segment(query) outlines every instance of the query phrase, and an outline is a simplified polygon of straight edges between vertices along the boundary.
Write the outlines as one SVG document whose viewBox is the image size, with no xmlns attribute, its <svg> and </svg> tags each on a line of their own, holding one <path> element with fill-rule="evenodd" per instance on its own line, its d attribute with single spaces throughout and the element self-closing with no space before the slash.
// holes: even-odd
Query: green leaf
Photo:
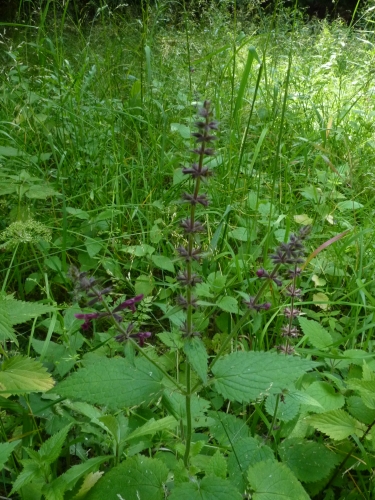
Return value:
<svg viewBox="0 0 375 500">
<path fill-rule="evenodd" d="M 67 491 L 72 489 L 81 478 L 98 469 L 101 464 L 109 460 L 112 457 L 107 455 L 108 456 L 100 456 L 91 458 L 80 464 L 71 466 L 67 471 L 55 480 L 48 484 L 43 487 L 43 493 L 47 494 L 51 491 L 58 492 L 62 495 Z"/>
<path fill-rule="evenodd" d="M 53 306 L 45 305 L 34 302 L 25 302 L 13 299 L 13 298 L 0 297 L 0 306 L 6 310 L 12 325 L 15 325 L 23 323 L 40 315 L 45 314 L 49 312 L 53 312 L 57 311 L 57 308 Z"/>
<path fill-rule="evenodd" d="M 181 419 L 186 423 L 186 401 L 184 395 L 170 389 L 164 391 L 162 400 L 164 408 L 177 419 Z M 207 410 L 210 405 L 204 398 L 193 395 L 191 401 L 191 409 L 192 423 L 193 427 L 207 427 L 207 419 L 206 414 Z"/>
<path fill-rule="evenodd" d="M 341 409 L 337 409 L 329 412 L 312 416 L 307 418 L 307 422 L 315 428 L 324 433 L 334 440 L 342 440 L 355 433 L 358 437 L 362 437 L 365 430 L 366 430 L 366 426 L 362 424 L 348 414 L 348 413 Z"/>
<path fill-rule="evenodd" d="M 241 241 L 245 242 L 248 241 L 248 233 L 247 228 L 243 227 L 237 227 L 228 233 L 231 238 Z"/>
<path fill-rule="evenodd" d="M 168 416 L 155 421 L 153 418 L 149 420 L 142 426 L 138 428 L 127 436 L 126 439 L 131 439 L 146 435 L 153 435 L 163 430 L 168 429 L 174 429 L 178 424 L 177 420 L 172 416 Z"/>
<path fill-rule="evenodd" d="M 95 239 L 86 237 L 85 241 L 85 245 L 88 255 L 92 258 L 96 256 L 103 248 L 103 242 L 99 239 Z"/>
<path fill-rule="evenodd" d="M 24 467 L 23 469 L 17 477 L 13 485 L 10 495 L 13 495 L 17 491 L 31 482 L 37 480 L 42 477 L 42 472 L 41 465 L 37 462 L 31 459 L 32 460 L 21 460 Z"/>
<path fill-rule="evenodd" d="M 99 416 L 98 421 L 101 422 L 112 436 L 115 442 L 118 444 L 120 443 L 121 436 L 119 423 L 117 419 L 114 415 L 104 415 L 100 417 Z M 93 419 L 94 421 L 97 419 Z"/>
<path fill-rule="evenodd" d="M 185 340 L 184 345 L 184 351 L 186 355 L 188 360 L 192 367 L 196 372 L 205 384 L 207 380 L 207 375 L 208 357 L 206 349 L 204 344 L 201 339 L 197 337 L 193 337 L 193 338 Z"/>
<path fill-rule="evenodd" d="M 361 397 L 355 396 L 351 396 L 347 398 L 347 408 L 350 414 L 357 419 L 365 424 L 370 425 L 375 419 L 375 410 L 370 408 L 366 406 Z"/>
<path fill-rule="evenodd" d="M 254 500 L 284 500 L 288 499 L 299 500 L 311 500 L 298 480 L 286 465 L 275 461 L 268 460 L 254 465 L 248 470 L 248 479 L 251 487 L 254 491 L 252 498 Z"/>
<path fill-rule="evenodd" d="M 286 439 L 277 449 L 282 460 L 292 471 L 300 481 L 307 482 L 312 482 L 319 481 L 327 477 L 331 471 L 340 461 L 339 456 L 320 443 L 302 440 L 298 439 Z"/>
<path fill-rule="evenodd" d="M 236 442 L 242 440 L 250 435 L 250 431 L 244 420 L 236 417 L 235 415 L 220 412 L 209 411 L 208 416 L 214 420 L 209 426 L 210 432 L 212 435 L 218 442 L 222 446 L 232 448 Z"/>
<path fill-rule="evenodd" d="M 108 359 L 104 358 L 97 364 L 92 364 L 79 370 L 57 385 L 51 392 L 64 397 L 85 401 L 94 404 L 105 405 L 114 409 L 149 403 L 153 399 L 157 398 L 163 388 L 161 383 L 162 373 L 153 365 L 143 358 L 136 359 L 134 366 L 125 359 L 119 358 Z"/>
<path fill-rule="evenodd" d="M 316 381 L 311 384 L 306 390 L 307 394 L 319 403 L 320 403 L 321 407 L 313 406 L 306 406 L 307 410 L 316 413 L 322 413 L 336 409 L 342 408 L 345 403 L 345 399 L 343 395 L 335 391 L 332 385 L 327 382 L 321 381 Z"/>
<path fill-rule="evenodd" d="M 276 418 L 284 422 L 287 422 L 292 420 L 296 417 L 299 412 L 300 407 L 300 403 L 296 399 L 292 397 L 288 394 L 284 394 L 282 398 L 279 397 L 278 403 L 277 407 Z M 276 408 L 277 396 L 276 394 L 270 394 L 267 399 L 265 406 L 266 410 L 270 416 L 274 416 Z"/>
<path fill-rule="evenodd" d="M 206 476 L 215 476 L 226 480 L 227 472 L 227 461 L 223 454 L 218 450 L 216 452 L 210 459 L 206 466 L 205 471 Z"/>
<path fill-rule="evenodd" d="M 69 424 L 53 435 L 47 440 L 43 443 L 38 452 L 41 458 L 46 463 L 51 464 L 57 460 L 66 441 L 67 436 L 71 427 L 71 424 Z"/>
<path fill-rule="evenodd" d="M 175 271 L 174 265 L 172 261 L 169 257 L 161 255 L 152 255 L 151 258 L 155 266 L 163 270 L 165 270 L 174 273 Z"/>
<path fill-rule="evenodd" d="M 228 475 L 230 480 L 238 489 L 242 493 L 244 493 L 246 486 L 246 474 L 249 467 L 255 465 L 256 463 L 274 459 L 274 453 L 271 448 L 266 445 L 262 442 L 252 437 L 246 437 L 234 443 L 233 450 L 228 457 Z"/>
<path fill-rule="evenodd" d="M 182 138 L 187 139 L 189 139 L 191 135 L 191 132 L 189 127 L 185 125 L 178 123 L 171 123 L 171 132 L 178 132 Z"/>
<path fill-rule="evenodd" d="M 226 480 L 216 477 L 205 477 L 199 482 L 196 481 L 187 483 L 177 484 L 173 490 L 168 500 L 241 500 L 242 496 L 234 486 Z"/>
<path fill-rule="evenodd" d="M 1 366 L 0 375 L 0 382 L 1 392 L 4 397 L 4 391 L 7 395 L 34 392 L 44 392 L 49 390 L 54 386 L 54 381 L 45 368 L 40 362 L 23 356 L 15 356 L 4 361 Z"/>
<path fill-rule="evenodd" d="M 5 443 L 0 443 L 0 470 L 1 470 L 11 454 L 16 447 L 16 446 L 22 441 L 18 440 L 10 443 L 9 442 Z"/>
<path fill-rule="evenodd" d="M 217 391 L 224 397 L 233 401 L 244 402 L 253 401 L 262 396 L 280 392 L 291 384 L 303 374 L 317 365 L 317 363 L 299 358 L 295 357 L 283 356 L 276 353 L 250 351 L 252 352 L 238 352 L 232 353 L 220 359 L 212 369 L 215 379 L 214 383 Z"/>
<path fill-rule="evenodd" d="M 121 498 L 129 500 L 162 500 L 165 498 L 164 489 L 164 485 L 167 480 L 168 474 L 168 470 L 165 464 L 160 460 L 138 455 L 138 456 L 128 459 L 105 474 L 92 489 L 85 498 L 85 500 L 118 500 Z"/>
<path fill-rule="evenodd" d="M 353 210 L 363 208 L 363 204 L 360 203 L 355 201 L 347 200 L 345 201 L 344 201 L 337 203 L 337 206 L 340 211 L 351 210 Z"/>
<path fill-rule="evenodd" d="M 312 345 L 318 349 L 325 349 L 329 347 L 333 341 L 330 333 L 325 330 L 317 321 L 309 320 L 303 317 L 299 317 L 298 319 L 303 332 L 307 336 L 309 341 Z"/>
<path fill-rule="evenodd" d="M 18 347 L 18 342 L 13 328 L 12 327 L 12 323 L 8 313 L 8 311 L 4 303 L 0 301 L 0 342 L 5 342 L 3 341 L 9 340 L 13 341 Z"/>
<path fill-rule="evenodd" d="M 51 187 L 47 185 L 37 184 L 33 185 L 32 184 L 26 193 L 26 197 L 30 198 L 31 199 L 47 199 L 48 197 L 55 196 L 61 196 L 59 192 L 56 191 Z"/>
<path fill-rule="evenodd" d="M 80 209 L 70 207 L 66 207 L 66 209 L 67 213 L 68 213 L 79 219 L 84 220 L 88 220 L 90 217 L 88 213 L 87 212 Z"/>
<path fill-rule="evenodd" d="M 17 149 L 13 147 L 9 146 L 0 146 L 0 156 L 11 157 L 24 156 L 25 154 L 24 152 Z"/>
<path fill-rule="evenodd" d="M 220 297 L 216 304 L 218 307 L 226 312 L 233 313 L 238 313 L 238 304 L 237 300 L 233 297 L 227 296 L 223 296 L 221 297 Z"/>
</svg>

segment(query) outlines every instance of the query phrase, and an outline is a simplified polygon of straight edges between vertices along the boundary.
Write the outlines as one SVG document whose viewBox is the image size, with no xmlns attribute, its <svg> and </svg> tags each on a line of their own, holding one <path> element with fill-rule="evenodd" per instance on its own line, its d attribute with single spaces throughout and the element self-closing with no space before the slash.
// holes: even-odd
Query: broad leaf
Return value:
<svg viewBox="0 0 375 500">
<path fill-rule="evenodd" d="M 362 422 L 369 425 L 375 420 L 375 410 L 370 408 L 364 403 L 362 398 L 358 396 L 351 396 L 347 398 L 347 408 L 350 414 L 357 419 Z"/>
<path fill-rule="evenodd" d="M 174 273 L 175 271 L 174 265 L 172 261 L 169 257 L 161 255 L 152 255 L 151 258 L 155 266 L 163 270 L 165 270 Z"/>
<path fill-rule="evenodd" d="M 2 388 L 1 395 L 7 397 L 12 394 L 18 394 L 34 392 L 43 392 L 47 391 L 53 387 L 54 382 L 44 366 L 39 362 L 23 356 L 16 356 L 4 361 L 1 366 L 0 375 L 0 387 Z"/>
<path fill-rule="evenodd" d="M 266 445 L 262 442 L 252 437 L 247 437 L 238 441 L 234 444 L 231 452 L 228 457 L 228 475 L 231 482 L 243 493 L 244 493 L 246 486 L 246 482 L 248 467 L 256 464 L 256 463 L 274 459 L 274 453 L 271 448 Z"/>
<path fill-rule="evenodd" d="M 313 406 L 308 406 L 304 407 L 309 411 L 313 411 L 315 413 L 321 413 L 341 408 L 345 405 L 345 399 L 343 395 L 335 391 L 333 386 L 327 382 L 320 381 L 316 381 L 311 384 L 306 390 L 307 394 L 319 403 L 320 403 L 321 407 Z"/>
<path fill-rule="evenodd" d="M 253 491 L 252 500 L 283 500 L 287 499 L 300 500 L 309 500 L 309 497 L 300 483 L 294 475 L 286 465 L 275 461 L 268 460 L 259 463 L 251 467 L 248 472 L 248 480 Z"/>
<path fill-rule="evenodd" d="M 307 441 L 299 439 L 286 439 L 277 449 L 282 460 L 292 471 L 300 481 L 307 482 L 312 482 L 319 481 L 327 477 L 331 471 L 340 461 L 340 457 L 323 445 L 324 444 L 311 441 Z"/>
<path fill-rule="evenodd" d="M 327 348 L 331 345 L 333 341 L 331 336 L 329 332 L 322 327 L 317 321 L 309 320 L 303 317 L 299 317 L 298 319 L 303 332 L 307 336 L 309 341 L 312 345 L 318 349 L 323 349 Z"/>
<path fill-rule="evenodd" d="M 193 338 L 185 340 L 184 345 L 184 351 L 190 364 L 202 380 L 205 384 L 207 380 L 207 375 L 208 357 L 206 349 L 204 344 L 201 339 L 197 337 L 193 337 Z"/>
<path fill-rule="evenodd" d="M 317 365 L 315 362 L 306 360 L 300 358 L 280 355 L 276 353 L 250 351 L 252 352 L 236 352 L 228 355 L 220 359 L 214 366 L 212 371 L 215 376 L 215 384 L 216 390 L 226 398 L 233 401 L 244 402 L 253 401 L 260 397 L 270 394 L 278 393 L 289 386 L 303 374 Z"/>
<path fill-rule="evenodd" d="M 276 418 L 284 422 L 287 422 L 292 420 L 296 417 L 299 412 L 300 407 L 300 403 L 296 399 L 292 397 L 288 394 L 284 394 L 282 398 L 279 396 L 277 407 Z M 271 394 L 266 401 L 265 407 L 267 412 L 270 416 L 274 416 L 276 408 L 277 399 L 277 395 Z"/>
<path fill-rule="evenodd" d="M 58 309 L 54 306 L 46 305 L 33 302 L 27 302 L 16 300 L 12 298 L 0 297 L 0 306 L 6 310 L 9 318 L 12 325 L 20 324 L 34 318 L 46 313 L 50 312 L 54 312 Z"/>
<path fill-rule="evenodd" d="M 222 296 L 224 297 L 220 297 L 216 304 L 220 309 L 226 312 L 233 313 L 238 313 L 238 304 L 237 300 L 233 297 L 227 296 Z"/>
<path fill-rule="evenodd" d="M 366 430 L 366 426 L 362 424 L 352 417 L 346 412 L 344 410 L 338 409 L 325 413 L 312 416 L 307 419 L 308 423 L 320 431 L 326 434 L 331 438 L 335 440 L 342 440 L 355 433 L 358 437 L 362 437 L 364 432 Z"/>
<path fill-rule="evenodd" d="M 13 487 L 10 493 L 11 496 L 17 491 L 31 482 L 36 480 L 42 477 L 42 469 L 40 464 L 31 459 L 28 459 L 21 462 L 24 467 L 17 477 L 14 483 L 13 482 Z"/>
<path fill-rule="evenodd" d="M 91 364 L 79 370 L 60 383 L 50 392 L 58 394 L 63 397 L 75 399 L 95 404 L 104 405 L 116 409 L 148 403 L 159 395 L 163 387 L 161 382 L 163 374 L 152 364 L 143 358 L 137 358 L 134 365 L 122 358 L 102 358 L 99 363 Z"/>
<path fill-rule="evenodd" d="M 0 301 L 0 342 L 4 342 L 10 340 L 14 342 L 18 347 L 18 342 L 13 328 L 12 327 L 13 324 L 8 313 L 6 306 L 4 305 L 4 301 Z"/>
<path fill-rule="evenodd" d="M 199 482 L 196 481 L 187 483 L 183 483 L 175 486 L 168 500 L 241 500 L 242 496 L 229 481 L 216 477 L 205 477 Z"/>
<path fill-rule="evenodd" d="M 210 411 L 207 415 L 213 419 L 213 421 L 209 426 L 210 432 L 220 445 L 226 447 L 233 448 L 235 442 L 242 441 L 242 440 L 250 435 L 250 431 L 244 420 L 236 417 L 235 415 L 219 412 Z"/>
<path fill-rule="evenodd" d="M 159 460 L 139 455 L 135 457 L 128 459 L 105 474 L 92 489 L 85 498 L 85 500 L 119 500 L 120 498 L 127 499 L 161 500 L 165 499 L 164 486 L 168 476 L 168 470 L 165 464 Z"/>
<path fill-rule="evenodd" d="M 162 399 L 164 408 L 177 419 L 181 419 L 186 423 L 186 400 L 183 395 L 173 390 L 165 390 Z M 210 405 L 208 401 L 201 397 L 193 395 L 191 399 L 191 414 L 193 427 L 207 427 L 209 418 L 207 420 L 206 412 Z"/>
</svg>

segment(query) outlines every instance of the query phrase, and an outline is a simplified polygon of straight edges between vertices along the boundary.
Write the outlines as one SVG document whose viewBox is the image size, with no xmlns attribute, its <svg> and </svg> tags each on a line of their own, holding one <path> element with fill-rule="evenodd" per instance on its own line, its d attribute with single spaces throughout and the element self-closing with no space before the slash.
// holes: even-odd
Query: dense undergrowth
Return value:
<svg viewBox="0 0 375 500">
<path fill-rule="evenodd" d="M 178 25 L 170 23 L 168 2 L 144 3 L 141 18 L 124 17 L 124 10 L 101 9 L 89 25 L 76 25 L 63 8 L 55 12 L 50 4 L 26 25 L 2 26 L 0 51 L 2 65 L 0 117 L 1 271 L 0 320 L 1 364 L 0 378 L 2 497 L 29 499 L 213 499 L 371 499 L 374 494 L 375 440 L 374 281 L 374 121 L 375 111 L 373 7 L 370 3 L 354 23 L 305 20 L 298 11 L 276 8 L 271 16 L 242 21 L 235 11 L 230 18 L 217 7 L 208 10 L 198 25 L 184 10 Z"/>
</svg>

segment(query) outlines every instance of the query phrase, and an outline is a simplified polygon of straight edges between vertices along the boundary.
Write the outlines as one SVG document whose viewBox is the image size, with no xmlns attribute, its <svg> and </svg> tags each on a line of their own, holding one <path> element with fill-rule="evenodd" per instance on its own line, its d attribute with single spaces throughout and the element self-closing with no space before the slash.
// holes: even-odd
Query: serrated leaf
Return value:
<svg viewBox="0 0 375 500">
<path fill-rule="evenodd" d="M 278 395 L 274 394 L 270 394 L 267 398 L 265 406 L 267 412 L 270 416 L 274 416 L 276 411 L 276 418 L 284 422 L 287 422 L 292 420 L 296 417 L 299 412 L 300 407 L 300 403 L 294 398 L 293 398 L 288 394 L 283 395 L 283 397 L 278 399 Z M 277 412 L 276 409 L 276 404 L 278 401 L 277 408 Z"/>
<path fill-rule="evenodd" d="M 152 418 L 151 420 L 147 421 L 147 423 L 142 426 L 138 428 L 127 436 L 126 439 L 131 439 L 146 435 L 153 435 L 163 430 L 170 429 L 174 429 L 178 424 L 177 420 L 172 416 L 168 416 L 163 418 L 156 420 Z"/>
<path fill-rule="evenodd" d="M 151 258 L 155 266 L 163 270 L 165 270 L 174 273 L 175 271 L 174 265 L 172 261 L 169 257 L 161 255 L 152 255 Z"/>
<path fill-rule="evenodd" d="M 318 414 L 307 418 L 307 422 L 315 428 L 328 435 L 331 439 L 338 440 L 342 440 L 355 433 L 358 437 L 362 437 L 367 427 L 359 422 L 342 409 L 339 409 L 328 412 L 322 414 Z"/>
<path fill-rule="evenodd" d="M 23 470 L 19 473 L 14 483 L 13 482 L 13 487 L 10 493 L 11 496 L 20 489 L 33 481 L 37 480 L 42 477 L 42 470 L 41 465 L 33 460 L 22 460 L 22 463 L 24 466 Z"/>
<path fill-rule="evenodd" d="M 139 455 L 135 457 L 128 459 L 105 474 L 92 489 L 85 498 L 85 500 L 119 500 L 120 498 L 127 499 L 161 500 L 165 499 L 164 486 L 168 476 L 168 470 L 165 464 L 159 460 Z"/>
<path fill-rule="evenodd" d="M 10 443 L 9 442 L 5 443 L 0 443 L 0 470 L 1 470 L 11 454 L 16 447 L 16 446 L 22 441 L 18 440 Z"/>
<path fill-rule="evenodd" d="M 250 351 L 252 352 L 238 352 L 232 353 L 220 359 L 213 368 L 212 371 L 215 376 L 214 384 L 217 391 L 224 397 L 233 401 L 244 402 L 254 401 L 259 397 L 274 393 L 278 393 L 289 386 L 297 379 L 306 372 L 318 365 L 315 362 L 295 357 L 283 356 L 276 353 Z"/>
<path fill-rule="evenodd" d="M 82 368 L 57 385 L 51 392 L 61 396 L 84 401 L 94 404 L 105 405 L 114 409 L 148 403 L 158 396 L 163 387 L 161 382 L 162 374 L 155 366 L 143 358 L 136 359 L 135 365 L 122 358 L 104 359 L 98 364 L 91 364 L 85 368 Z"/>
<path fill-rule="evenodd" d="M 12 298 L 8 298 L 0 297 L 0 306 L 4 308 L 7 312 L 12 325 L 17 325 L 44 314 L 57 311 L 57 309 L 55 306 L 45 305 L 34 302 L 27 302 L 16 300 Z"/>
<path fill-rule="evenodd" d="M 18 394 L 34 392 L 44 392 L 49 390 L 54 386 L 54 381 L 43 365 L 38 361 L 22 356 L 16 356 L 6 360 L 2 363 L 0 373 L 0 384 L 3 388 L 2 396 L 8 396 L 12 394 Z"/>
<path fill-rule="evenodd" d="M 303 317 L 298 318 L 302 331 L 308 338 L 309 342 L 315 347 L 319 349 L 326 349 L 331 345 L 333 341 L 331 336 L 317 321 L 309 320 Z"/>
<path fill-rule="evenodd" d="M 232 450 L 228 457 L 228 476 L 231 482 L 243 493 L 244 493 L 246 486 L 246 477 L 249 466 L 253 466 L 257 463 L 274 459 L 274 453 L 270 447 L 252 437 L 246 437 L 234 443 Z"/>
<path fill-rule="evenodd" d="M 206 476 L 215 476 L 226 480 L 227 472 L 227 461 L 223 454 L 218 450 L 216 452 L 210 459 L 206 466 L 205 471 Z"/>
<path fill-rule="evenodd" d="M 248 480 L 253 491 L 252 500 L 281 500 L 285 499 L 302 500 L 311 500 L 298 480 L 286 465 L 275 461 L 268 460 L 259 463 L 251 467 L 248 472 Z"/>
<path fill-rule="evenodd" d="M 238 304 L 237 300 L 233 297 L 227 296 L 223 296 L 221 297 L 220 297 L 216 304 L 219 308 L 226 312 L 233 313 L 238 313 Z"/>
<path fill-rule="evenodd" d="M 3 302 L 0 302 L 0 342 L 4 342 L 10 340 L 16 343 L 18 347 L 18 342 L 13 328 L 12 327 L 12 323 L 10 318 L 6 307 Z"/>
<path fill-rule="evenodd" d="M 207 380 L 208 355 L 204 344 L 200 338 L 196 337 L 190 338 L 192 339 L 187 339 L 184 343 L 184 351 L 186 355 L 188 360 L 192 367 L 196 372 L 205 384 Z"/>
<path fill-rule="evenodd" d="M 312 482 L 319 481 L 327 477 L 331 471 L 340 461 L 339 456 L 320 443 L 298 439 L 287 439 L 277 448 L 281 459 L 292 471 L 299 480 L 305 482 Z"/>
<path fill-rule="evenodd" d="M 169 499 L 170 500 L 241 500 L 242 496 L 234 486 L 226 480 L 216 477 L 205 477 L 199 482 L 193 482 L 178 484 L 173 489 Z"/>
<path fill-rule="evenodd" d="M 363 204 L 360 203 L 355 201 L 347 200 L 345 201 L 344 201 L 337 203 L 337 206 L 340 211 L 351 210 L 363 208 Z"/>
<path fill-rule="evenodd" d="M 91 473 L 98 468 L 103 463 L 109 460 L 112 456 L 100 456 L 91 458 L 80 464 L 71 466 L 67 471 L 55 480 L 49 483 L 53 490 L 58 491 L 62 494 L 72 489 L 81 478 Z M 88 492 L 100 478 L 103 473 L 97 473 L 96 477 L 91 477 L 91 479 L 88 483 L 85 479 L 86 485 L 85 489 L 83 484 L 75 498 L 79 498 L 83 496 L 83 491 Z"/>
<path fill-rule="evenodd" d="M 341 408 L 345 405 L 345 399 L 343 395 L 335 391 L 334 387 L 327 382 L 323 381 L 316 381 L 311 384 L 306 390 L 307 394 L 309 395 L 321 405 L 321 407 L 307 407 L 308 411 L 312 411 L 315 413 L 321 413 Z"/>
<path fill-rule="evenodd" d="M 233 448 L 234 443 L 250 436 L 250 431 L 244 420 L 236 417 L 235 415 L 227 414 L 228 413 L 209 411 L 208 416 L 212 418 L 213 422 L 209 425 L 210 433 L 218 442 L 221 446 Z"/>
<path fill-rule="evenodd" d="M 163 407 L 177 419 L 181 419 L 186 422 L 186 399 L 183 395 L 175 391 L 165 390 L 163 394 Z M 193 395 L 191 399 L 191 415 L 193 427 L 207 426 L 207 421 L 206 412 L 210 405 L 210 403 L 203 398 Z"/>
<path fill-rule="evenodd" d="M 66 440 L 68 434 L 72 424 L 69 424 L 45 441 L 43 443 L 38 452 L 42 460 L 46 463 L 51 464 L 57 460 L 60 455 L 63 446 Z"/>
<path fill-rule="evenodd" d="M 347 398 L 347 408 L 349 412 L 353 417 L 366 424 L 369 425 L 375 420 L 375 410 L 370 408 L 366 405 L 361 397 L 355 396 L 351 396 Z"/>
</svg>

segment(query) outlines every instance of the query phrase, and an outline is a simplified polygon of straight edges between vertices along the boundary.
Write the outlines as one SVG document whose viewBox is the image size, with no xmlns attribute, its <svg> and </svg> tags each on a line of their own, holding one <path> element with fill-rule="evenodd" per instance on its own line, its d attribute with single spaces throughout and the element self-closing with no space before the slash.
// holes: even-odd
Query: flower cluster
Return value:
<svg viewBox="0 0 375 500">
<path fill-rule="evenodd" d="M 196 234 L 205 232 L 204 224 L 197 217 L 197 206 L 206 207 L 209 205 L 209 199 L 206 193 L 200 193 L 201 184 L 206 181 L 208 177 L 212 175 L 211 169 L 204 165 L 205 157 L 214 155 L 215 151 L 212 147 L 208 147 L 212 142 L 216 140 L 216 136 L 212 135 L 212 131 L 218 129 L 218 123 L 212 119 L 211 103 L 207 100 L 203 103 L 203 107 L 199 111 L 199 115 L 204 119 L 195 122 L 198 132 L 192 134 L 196 141 L 197 146 L 191 151 L 199 157 L 189 168 L 183 168 L 182 171 L 185 175 L 189 175 L 193 181 L 192 191 L 182 193 L 182 201 L 190 205 L 190 211 L 189 216 L 181 221 L 181 226 L 186 238 L 187 242 L 185 246 L 180 246 L 177 250 L 180 257 L 185 263 L 185 269 L 177 276 L 177 280 L 181 287 L 186 287 L 186 294 L 179 296 L 177 300 L 179 305 L 187 311 L 187 318 L 182 328 L 183 333 L 185 337 L 191 337 L 199 334 L 194 328 L 192 320 L 192 312 L 197 306 L 197 300 L 193 295 L 192 290 L 197 284 L 201 282 L 201 278 L 193 271 L 193 262 L 199 262 L 202 256 L 202 247 L 196 243 Z"/>
<path fill-rule="evenodd" d="M 265 279 L 266 283 L 271 281 L 279 287 L 283 285 L 283 278 L 291 280 L 290 284 L 284 288 L 284 294 L 291 299 L 288 306 L 284 308 L 283 313 L 286 319 L 286 325 L 282 327 L 281 336 L 286 339 L 285 344 L 277 346 L 277 350 L 286 354 L 294 354 L 294 348 L 290 345 L 291 339 L 296 339 L 299 335 L 299 329 L 294 324 L 295 319 L 299 316 L 300 311 L 296 306 L 296 301 L 302 297 L 302 293 L 301 289 L 297 287 L 297 280 L 301 273 L 301 269 L 299 265 L 304 262 L 305 250 L 305 241 L 309 234 L 311 228 L 308 226 L 303 226 L 297 234 L 291 234 L 287 243 L 281 243 L 270 257 L 275 265 L 271 273 L 262 268 L 258 269 L 256 273 L 258 278 Z M 257 295 L 244 302 L 247 307 L 256 311 L 270 309 L 271 303 L 259 303 L 259 299 L 264 291 L 265 286 L 262 286 Z"/>
<path fill-rule="evenodd" d="M 151 332 L 141 332 L 133 333 L 134 324 L 130 323 L 125 330 L 120 324 L 123 320 L 122 312 L 129 309 L 133 314 L 136 310 L 136 304 L 140 302 L 143 298 L 142 294 L 126 300 L 111 309 L 105 303 L 103 299 L 107 295 L 112 291 L 112 287 L 101 288 L 98 281 L 94 277 L 88 276 L 86 272 L 80 272 L 76 267 L 72 266 L 69 272 L 69 276 L 74 284 L 74 292 L 76 299 L 82 294 L 91 299 L 87 303 L 88 306 L 92 306 L 100 301 L 105 308 L 105 310 L 86 313 L 76 313 L 75 317 L 84 321 L 82 325 L 82 330 L 89 330 L 92 320 L 107 318 L 113 318 L 117 328 L 121 333 L 114 338 L 118 341 L 123 342 L 130 338 L 137 339 L 140 345 L 143 346 L 146 339 L 151 336 Z"/>
</svg>

